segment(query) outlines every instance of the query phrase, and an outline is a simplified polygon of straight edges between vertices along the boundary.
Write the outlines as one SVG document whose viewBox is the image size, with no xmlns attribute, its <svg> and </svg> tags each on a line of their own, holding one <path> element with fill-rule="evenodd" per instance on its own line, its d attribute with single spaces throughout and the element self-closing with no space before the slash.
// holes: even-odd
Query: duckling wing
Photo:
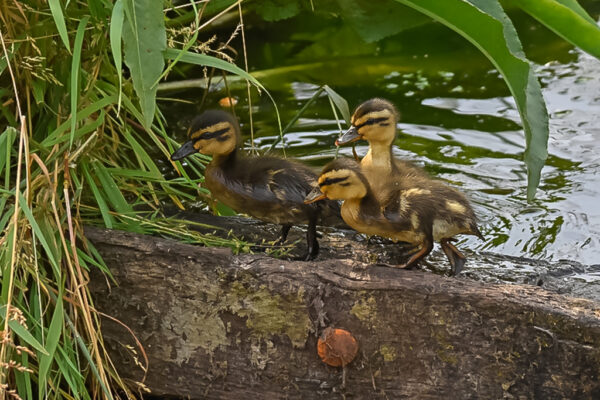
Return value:
<svg viewBox="0 0 600 400">
<path fill-rule="evenodd" d="M 394 229 L 401 230 L 405 230 L 412 229 L 414 225 L 411 220 L 411 208 L 408 199 L 402 195 L 402 191 L 396 190 L 389 193 L 387 198 L 384 204 L 381 204 L 380 209 L 384 218 Z"/>
<path fill-rule="evenodd" d="M 268 176 L 267 185 L 269 191 L 279 198 L 283 199 L 287 202 L 292 202 L 295 204 L 301 203 L 303 209 L 309 210 L 319 211 L 322 224 L 332 226 L 347 227 L 342 219 L 340 213 L 340 202 L 329 200 L 323 200 L 313 204 L 305 205 L 304 200 L 309 192 L 317 185 L 317 174 L 308 167 L 304 165 L 291 161 L 278 159 L 274 159 L 273 163 L 263 176 Z"/>
<path fill-rule="evenodd" d="M 273 193 L 279 199 L 303 204 L 304 199 L 317 183 L 317 179 L 316 174 L 307 167 L 296 163 L 285 160 L 275 159 L 272 165 L 265 170 L 264 176 L 266 180 L 265 183 L 269 191 Z"/>
</svg>

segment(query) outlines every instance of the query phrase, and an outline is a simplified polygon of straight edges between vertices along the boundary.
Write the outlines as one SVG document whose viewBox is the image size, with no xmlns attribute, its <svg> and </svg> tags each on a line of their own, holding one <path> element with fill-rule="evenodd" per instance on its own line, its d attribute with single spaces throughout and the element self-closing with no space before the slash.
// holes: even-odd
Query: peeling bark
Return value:
<svg viewBox="0 0 600 400">
<path fill-rule="evenodd" d="M 153 394 L 215 399 L 292 398 L 463 398 L 600 398 L 600 305 L 591 301 L 560 296 L 535 286 L 487 284 L 420 271 L 409 271 L 362 263 L 359 257 L 302 262 L 280 260 L 261 255 L 232 255 L 228 249 L 198 247 L 160 238 L 89 228 L 85 233 L 105 259 L 118 284 L 107 289 L 107 279 L 93 272 L 90 286 L 97 308 L 130 326 L 142 344 L 150 361 L 145 382 Z M 328 326 L 349 330 L 360 344 L 358 355 L 345 369 L 326 366 L 317 356 L 317 337 Z M 143 373 L 123 344 L 136 345 L 128 332 L 121 326 L 105 318 L 102 328 L 106 343 L 120 372 L 132 382 L 142 381 Z"/>
</svg>

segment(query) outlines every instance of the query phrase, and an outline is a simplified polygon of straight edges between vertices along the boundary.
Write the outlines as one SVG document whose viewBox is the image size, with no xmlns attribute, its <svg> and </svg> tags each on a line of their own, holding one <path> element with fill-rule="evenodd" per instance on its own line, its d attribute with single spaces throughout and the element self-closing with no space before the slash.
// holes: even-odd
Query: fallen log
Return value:
<svg viewBox="0 0 600 400">
<path fill-rule="evenodd" d="M 423 271 L 408 271 L 364 263 L 353 259 L 327 259 L 311 262 L 285 261 L 261 255 L 234 255 L 227 249 L 192 246 L 165 239 L 89 227 L 85 233 L 105 259 L 119 285 L 107 285 L 107 278 L 93 272 L 90 286 L 97 308 L 125 323 L 141 342 L 149 363 L 144 383 L 154 395 L 213 399 L 238 398 L 445 398 L 600 398 L 600 306 L 595 302 L 561 296 L 531 285 L 486 284 L 465 279 L 450 278 Z M 121 374 L 134 384 L 144 379 L 142 352 L 124 351 L 137 345 L 123 326 L 105 318 L 102 328 L 106 343 Z M 349 330 L 359 343 L 358 357 L 343 369 L 326 365 L 317 357 L 317 339 L 327 326 Z"/>
</svg>

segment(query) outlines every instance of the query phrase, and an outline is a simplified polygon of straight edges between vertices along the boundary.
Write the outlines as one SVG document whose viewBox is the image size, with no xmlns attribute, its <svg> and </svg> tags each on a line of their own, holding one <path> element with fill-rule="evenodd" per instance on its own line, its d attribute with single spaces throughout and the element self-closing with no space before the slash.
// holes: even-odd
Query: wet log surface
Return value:
<svg viewBox="0 0 600 400">
<path fill-rule="evenodd" d="M 229 249 L 185 245 L 171 240 L 116 231 L 87 228 L 86 233 L 113 272 L 117 285 L 92 272 L 90 286 L 97 308 L 128 325 L 142 344 L 150 362 L 144 383 L 157 396 L 221 399 L 226 398 L 392 398 L 600 398 L 600 303 L 562 296 L 534 285 L 481 283 L 464 277 L 452 278 L 421 270 L 408 271 L 371 264 L 373 257 L 384 263 L 398 256 L 398 245 L 357 242 L 337 231 L 323 236 L 321 256 L 315 262 L 285 261 L 262 255 L 233 255 Z M 120 371 L 134 386 L 145 374 L 136 364 L 145 362 L 139 350 L 135 354 L 125 346 L 137 347 L 130 333 L 117 323 L 105 318 L 102 327 L 106 342 Z M 327 366 L 317 356 L 317 338 L 328 326 L 350 330 L 360 345 L 357 358 L 344 369 Z M 275 239 L 277 229 L 235 218 L 213 220 L 227 232 L 230 226 L 249 237 Z M 448 269 L 446 260 L 434 255 L 430 263 Z M 470 257 L 467 268 L 476 266 L 478 259 Z"/>
</svg>

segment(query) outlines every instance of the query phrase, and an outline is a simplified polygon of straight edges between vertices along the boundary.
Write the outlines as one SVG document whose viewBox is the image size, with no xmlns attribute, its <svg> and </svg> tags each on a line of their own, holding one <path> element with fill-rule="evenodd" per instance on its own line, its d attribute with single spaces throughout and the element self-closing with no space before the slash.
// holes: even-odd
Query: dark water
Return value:
<svg viewBox="0 0 600 400">
<path fill-rule="evenodd" d="M 478 214 L 486 242 L 466 236 L 459 246 L 474 251 L 555 261 L 565 259 L 587 265 L 600 264 L 600 61 L 579 52 L 526 16 L 515 13 L 514 18 L 528 55 L 536 64 L 550 116 L 549 158 L 534 203 L 526 202 L 526 170 L 523 161 L 524 138 L 517 110 L 504 82 L 490 63 L 462 38 L 440 25 L 431 23 L 373 44 L 364 44 L 350 28 L 308 15 L 274 24 L 248 25 L 247 38 L 251 69 L 276 100 L 284 126 L 323 83 L 327 84 L 348 100 L 351 109 L 366 99 L 377 96 L 389 99 L 396 104 L 402 115 L 394 153 L 397 157 L 412 160 L 426 169 L 430 174 L 459 188 L 471 199 Z M 333 144 L 340 131 L 327 97 L 323 94 L 284 137 L 286 155 L 300 158 L 317 167 L 333 158 L 337 149 Z M 256 148 L 267 150 L 278 135 L 273 107 L 266 96 L 254 95 L 252 106 Z M 164 107 L 178 138 L 183 140 L 186 124 L 200 106 L 176 107 L 165 103 Z M 250 147 L 248 109 L 245 88 L 233 85 L 233 95 L 241 100 L 236 109 Z M 593 269 L 572 270 L 571 277 L 582 282 L 600 282 L 600 274 Z M 496 273 L 501 281 L 503 272 L 524 267 L 507 259 Z M 225 92 L 221 90 L 209 94 L 206 104 L 213 108 Z M 182 96 L 199 99 L 202 91 L 194 90 Z M 360 156 L 367 151 L 364 143 L 356 147 Z M 340 155 L 351 155 L 351 148 L 341 148 Z"/>
</svg>

